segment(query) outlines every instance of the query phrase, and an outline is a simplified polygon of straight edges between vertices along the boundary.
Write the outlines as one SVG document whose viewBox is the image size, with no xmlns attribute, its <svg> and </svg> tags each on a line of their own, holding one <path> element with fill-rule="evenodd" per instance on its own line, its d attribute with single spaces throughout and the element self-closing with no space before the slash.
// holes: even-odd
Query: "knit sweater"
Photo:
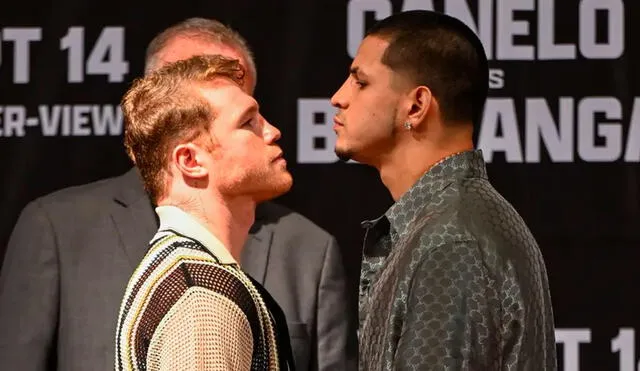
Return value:
<svg viewBox="0 0 640 371">
<path fill-rule="evenodd" d="M 252 280 L 244 273 L 219 240 L 189 215 L 176 207 L 163 206 L 156 209 L 160 219 L 160 228 L 151 241 L 149 250 L 130 279 L 121 305 L 116 334 L 116 370 L 193 370 L 197 369 L 216 370 L 279 370 L 278 348 L 275 324 L 262 296 Z"/>
</svg>

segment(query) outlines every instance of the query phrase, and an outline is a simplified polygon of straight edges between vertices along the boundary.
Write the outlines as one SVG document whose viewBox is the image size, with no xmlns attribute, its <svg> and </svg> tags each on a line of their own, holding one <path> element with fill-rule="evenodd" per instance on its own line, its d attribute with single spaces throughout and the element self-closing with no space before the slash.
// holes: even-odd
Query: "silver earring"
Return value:
<svg viewBox="0 0 640 371">
<path fill-rule="evenodd" d="M 412 128 L 412 127 L 411 123 L 407 122 L 404 123 L 404 128 L 407 130 L 411 130 Z"/>
</svg>

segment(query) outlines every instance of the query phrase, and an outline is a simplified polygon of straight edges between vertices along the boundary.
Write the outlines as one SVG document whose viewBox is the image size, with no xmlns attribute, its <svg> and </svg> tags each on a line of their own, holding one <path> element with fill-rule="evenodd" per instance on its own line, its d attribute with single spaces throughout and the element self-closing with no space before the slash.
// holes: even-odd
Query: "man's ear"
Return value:
<svg viewBox="0 0 640 371">
<path fill-rule="evenodd" d="M 419 86 L 410 91 L 408 98 L 408 102 L 410 106 L 407 113 L 407 117 L 405 121 L 410 124 L 412 128 L 418 129 L 426 120 L 429 111 L 432 107 L 433 101 L 433 97 L 430 89 L 425 86 Z"/>
<path fill-rule="evenodd" d="M 172 161 L 180 173 L 188 178 L 199 179 L 208 176 L 208 171 L 203 162 L 204 160 L 204 150 L 199 146 L 191 142 L 189 143 L 179 144 L 174 149 L 172 153 Z"/>
</svg>

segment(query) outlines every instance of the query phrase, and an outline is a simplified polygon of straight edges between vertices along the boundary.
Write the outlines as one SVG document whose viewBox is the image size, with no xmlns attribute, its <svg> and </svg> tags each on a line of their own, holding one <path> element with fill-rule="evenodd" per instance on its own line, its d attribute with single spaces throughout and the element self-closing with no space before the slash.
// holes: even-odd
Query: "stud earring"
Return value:
<svg viewBox="0 0 640 371">
<path fill-rule="evenodd" d="M 407 130 L 411 130 L 412 128 L 412 127 L 411 123 L 407 122 L 404 123 L 404 128 Z"/>
</svg>

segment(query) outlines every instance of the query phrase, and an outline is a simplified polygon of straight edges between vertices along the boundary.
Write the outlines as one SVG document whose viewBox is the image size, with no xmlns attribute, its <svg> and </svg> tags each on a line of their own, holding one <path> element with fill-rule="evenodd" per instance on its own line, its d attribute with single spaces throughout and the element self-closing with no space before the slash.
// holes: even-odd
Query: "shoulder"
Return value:
<svg viewBox="0 0 640 371">
<path fill-rule="evenodd" d="M 454 195 L 444 203 L 435 215 L 423 215 L 420 219 L 416 237 L 420 239 L 420 245 L 430 251 L 428 255 L 433 256 L 436 251 L 446 251 L 455 252 L 459 257 L 462 253 L 469 254 L 491 266 L 508 262 L 527 260 L 533 258 L 538 255 L 538 248 L 534 237 L 524 221 L 512 205 L 485 179 L 474 179 L 466 180 L 456 185 L 457 189 Z"/>
<path fill-rule="evenodd" d="M 40 207 L 52 212 L 71 212 L 80 211 L 84 209 L 94 210 L 105 203 L 113 201 L 117 196 L 123 193 L 128 192 L 142 195 L 144 191 L 141 183 L 137 175 L 133 169 L 122 175 L 102 179 L 84 184 L 67 187 L 37 198 L 29 203 L 25 209 Z"/>
<path fill-rule="evenodd" d="M 227 267 L 222 264 L 199 242 L 185 236 L 179 235 L 171 231 L 160 231 L 152 238 L 149 250 L 141 261 L 132 277 L 131 281 L 157 281 L 159 286 L 168 285 L 175 288 L 176 282 L 180 282 L 179 287 L 201 286 L 212 290 L 218 287 L 210 286 L 215 283 L 221 284 L 226 287 L 230 283 L 236 284 L 240 282 L 240 278 L 235 269 L 231 267 Z M 159 282 L 169 282 L 161 284 Z"/>
<path fill-rule="evenodd" d="M 137 275 L 142 279 L 160 282 L 157 286 L 163 289 L 171 290 L 179 286 L 185 290 L 190 287 L 199 287 L 227 297 L 235 302 L 246 311 L 248 305 L 252 303 L 251 282 L 237 265 L 223 264 L 207 251 L 201 243 L 184 236 L 180 236 L 169 232 L 156 235 L 154 243 L 142 263 Z"/>
<path fill-rule="evenodd" d="M 476 241 L 489 239 L 499 239 L 511 229 L 527 228 L 524 221 L 513 207 L 490 183 L 487 179 L 479 178 L 469 178 L 451 184 L 442 195 L 438 203 L 432 203 L 432 207 L 421 211 L 416 223 L 416 229 L 422 235 L 438 234 L 437 230 L 442 229 L 447 232 L 439 236 L 438 240 L 472 240 Z"/>
<path fill-rule="evenodd" d="M 478 237 L 479 242 L 486 241 L 496 246 L 513 247 L 531 245 L 537 245 L 525 221 L 512 204 L 505 198 L 485 179 L 467 181 L 461 188 L 461 195 L 458 209 L 457 218 L 464 227 Z"/>
</svg>

